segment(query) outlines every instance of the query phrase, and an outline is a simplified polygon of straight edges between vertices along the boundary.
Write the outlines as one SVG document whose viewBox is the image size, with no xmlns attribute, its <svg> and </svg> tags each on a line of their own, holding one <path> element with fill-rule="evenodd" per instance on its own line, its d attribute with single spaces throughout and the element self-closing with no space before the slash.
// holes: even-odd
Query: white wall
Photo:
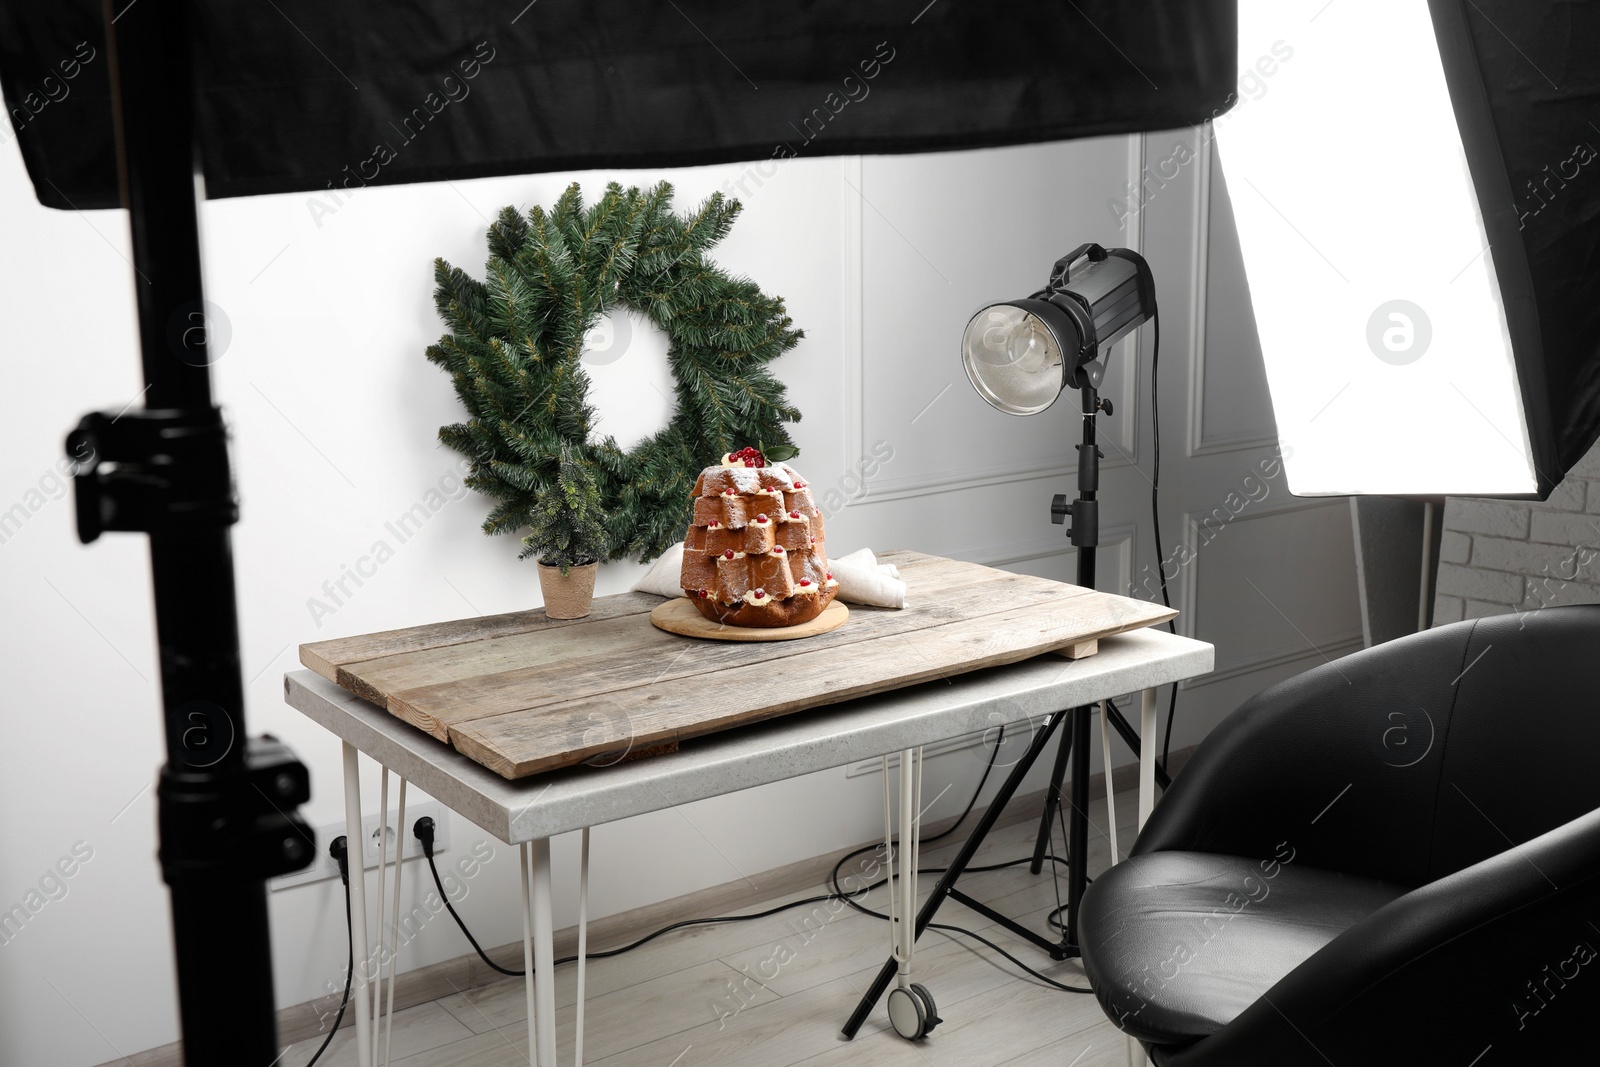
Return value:
<svg viewBox="0 0 1600 1067">
<path fill-rule="evenodd" d="M 1084 239 L 1143 247 L 1154 267 L 1163 307 L 1163 531 L 1168 552 L 1183 537 L 1199 552 L 1172 583 L 1188 631 L 1217 642 L 1225 677 L 1183 695 L 1174 746 L 1195 742 L 1245 694 L 1319 660 L 1276 621 L 1283 615 L 1326 651 L 1359 630 L 1343 501 L 1293 502 L 1279 481 L 1230 521 L 1212 546 L 1199 523 L 1272 451 L 1273 432 L 1258 360 L 1239 321 L 1242 280 L 1235 247 L 1207 236 L 1214 205 L 1227 206 L 1202 153 L 1146 185 L 1146 209 L 1120 218 L 1130 183 L 1196 137 L 1186 132 L 924 157 L 794 160 L 772 175 L 743 165 L 671 171 L 683 208 L 719 188 L 737 188 L 747 210 L 716 258 L 782 296 L 807 338 L 776 366 L 801 411 L 799 466 L 815 485 L 849 487 L 856 460 L 881 439 L 895 452 L 863 496 L 829 516 L 830 549 L 912 547 L 1069 579 L 1073 555 L 1046 513 L 1050 493 L 1072 489 L 1075 396 L 1040 418 L 1015 421 L 985 408 L 964 384 L 955 355 L 961 328 L 977 304 L 1036 288 L 1056 256 Z M 124 534 L 77 546 L 70 500 L 51 478 L 65 432 L 90 408 L 117 410 L 139 397 L 125 219 L 116 212 L 49 212 L 34 202 L 16 148 L 0 148 L 1 344 L 8 387 L 0 427 L 0 510 L 22 503 L 27 519 L 0 544 L 10 742 L 0 778 L 0 908 L 24 901 L 52 864 L 82 841 L 93 855 L 0 951 L 0 1063 L 97 1064 L 176 1037 L 166 897 L 155 862 L 151 782 L 161 754 L 144 541 Z M 340 820 L 338 743 L 281 702 L 281 680 L 302 641 L 535 605 L 536 582 L 513 541 L 479 534 L 485 503 L 462 494 L 401 545 L 384 528 L 452 470 L 457 458 L 435 445 L 436 427 L 458 416 L 447 378 L 422 357 L 441 329 L 431 305 L 433 256 L 479 271 L 487 220 L 504 204 L 550 203 L 573 175 L 551 175 L 360 191 L 330 215 L 297 195 L 214 202 L 204 208 L 208 297 L 226 313 L 233 337 L 216 368 L 216 390 L 230 417 L 244 515 L 235 536 L 251 731 L 282 736 L 312 768 L 311 822 Z M 593 905 L 600 915 L 738 878 L 878 834 L 876 778 L 836 771 L 597 829 Z M 1101 587 L 1123 590 L 1155 556 L 1149 521 L 1148 330 L 1111 368 Z M 282 1005 L 319 997 L 342 975 L 344 932 L 336 882 L 272 894 L 277 992 Z M 486 945 L 519 938 L 513 852 L 496 842 L 495 857 L 473 881 L 463 910 Z M 378 539 L 390 539 L 395 556 L 319 626 L 307 602 Z M 932 762 L 930 793 L 951 785 L 933 816 L 956 812 L 982 771 L 983 751 L 968 746 Z M 444 918 L 407 946 L 408 966 L 455 957 L 468 948 Z M 599 397 L 606 429 L 625 437 L 654 415 Z M 576 175 L 593 192 L 609 178 L 642 185 L 668 172 Z M 625 590 L 636 566 L 604 567 L 599 593 Z M 457 854 L 487 835 L 457 818 L 451 828 Z M 618 365 L 645 374 L 651 345 L 640 344 Z M 556 845 L 558 880 L 572 874 L 573 841 Z M 367 810 L 377 809 L 376 777 L 367 774 Z"/>
</svg>

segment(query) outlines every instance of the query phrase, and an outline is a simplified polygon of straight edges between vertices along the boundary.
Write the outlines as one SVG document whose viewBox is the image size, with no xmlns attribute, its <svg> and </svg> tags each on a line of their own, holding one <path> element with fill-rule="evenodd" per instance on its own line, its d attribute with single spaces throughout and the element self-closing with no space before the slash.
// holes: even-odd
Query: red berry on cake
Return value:
<svg viewBox="0 0 1600 1067">
<path fill-rule="evenodd" d="M 759 524 L 765 524 L 769 521 L 767 516 L 763 513 L 756 515 L 755 521 Z"/>
<path fill-rule="evenodd" d="M 813 583 L 808 579 L 801 579 L 798 584 L 801 588 L 808 587 Z"/>
<path fill-rule="evenodd" d="M 781 545 L 777 545 L 771 550 L 775 554 L 784 554 L 784 549 Z"/>
<path fill-rule="evenodd" d="M 747 447 L 734 452 L 725 454 L 722 461 L 724 466 L 732 467 L 759 468 L 765 466 L 765 458 L 758 449 Z"/>
<path fill-rule="evenodd" d="M 798 480 L 794 482 L 794 487 L 796 490 L 803 489 L 807 488 L 807 483 L 803 481 Z"/>
<path fill-rule="evenodd" d="M 726 549 L 723 554 L 726 559 L 731 559 L 735 558 L 735 553 L 733 549 Z"/>
<path fill-rule="evenodd" d="M 789 513 L 789 518 L 798 520 L 802 516 L 798 510 L 791 510 Z"/>
</svg>

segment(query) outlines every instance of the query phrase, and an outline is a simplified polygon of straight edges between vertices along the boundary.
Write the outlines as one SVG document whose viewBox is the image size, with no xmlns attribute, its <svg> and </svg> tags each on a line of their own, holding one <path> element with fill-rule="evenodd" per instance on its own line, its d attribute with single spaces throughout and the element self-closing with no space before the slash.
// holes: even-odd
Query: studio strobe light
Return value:
<svg viewBox="0 0 1600 1067">
<path fill-rule="evenodd" d="M 989 305 L 975 314 L 967 325 L 962 343 L 963 365 L 971 383 L 982 398 L 998 410 L 1015 415 L 1032 415 L 1048 409 L 1065 388 L 1099 388 L 1105 371 L 1103 354 L 1112 344 L 1153 316 L 1155 305 L 1153 279 L 1143 257 L 1129 249 L 1105 249 L 1097 244 L 1084 244 L 1056 263 L 1046 287 L 1026 298 Z"/>
</svg>

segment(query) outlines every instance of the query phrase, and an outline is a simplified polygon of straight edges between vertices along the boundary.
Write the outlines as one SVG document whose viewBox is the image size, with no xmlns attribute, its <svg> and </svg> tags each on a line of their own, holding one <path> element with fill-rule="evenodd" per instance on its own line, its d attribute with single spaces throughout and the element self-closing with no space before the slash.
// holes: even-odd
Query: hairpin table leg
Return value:
<svg viewBox="0 0 1600 1067">
<path fill-rule="evenodd" d="M 581 832 L 580 855 L 580 871 L 577 960 L 574 1067 L 583 1067 L 583 1055 L 587 937 L 587 899 L 589 875 L 590 828 L 584 827 Z"/>
<path fill-rule="evenodd" d="M 368 991 L 368 973 L 369 949 L 366 907 L 361 799 L 359 779 L 359 751 L 346 741 L 343 745 L 343 760 L 345 795 L 346 829 L 350 874 L 352 961 L 353 966 L 351 1004 L 354 1011 L 357 1042 L 357 1062 L 362 1065 L 371 1064 L 372 1048 L 371 1022 L 369 1015 L 371 1000 Z"/>
<path fill-rule="evenodd" d="M 378 889 L 375 915 L 376 947 L 373 953 L 373 996 L 372 1000 L 373 1042 L 372 1058 L 366 1062 L 370 1067 L 378 1067 L 378 1047 L 381 1041 L 385 952 L 385 922 L 388 854 L 388 809 L 390 772 L 387 766 L 380 764 L 380 816 L 378 830 Z"/>
<path fill-rule="evenodd" d="M 519 863 L 521 876 L 524 935 L 523 948 L 525 983 L 525 1002 L 528 1031 L 528 1062 L 531 1067 L 538 1067 L 537 1055 L 538 1043 L 537 1014 L 535 1002 L 535 972 L 533 938 L 533 909 L 530 877 L 531 867 L 529 843 L 522 843 L 519 852 Z"/>
<path fill-rule="evenodd" d="M 533 928 L 535 969 L 539 979 L 536 986 L 536 1006 L 539 1040 L 538 1067 L 556 1067 L 555 988 L 553 945 L 553 912 L 550 847 L 548 839 L 537 839 L 531 843 L 530 858 L 532 873 Z"/>
<path fill-rule="evenodd" d="M 1141 752 L 1139 786 L 1138 829 L 1142 829 L 1153 810 L 1155 795 L 1155 783 L 1157 716 L 1157 689 L 1151 688 L 1143 691 L 1142 698 L 1140 736 L 1141 740 Z"/>
<path fill-rule="evenodd" d="M 1107 803 L 1108 836 L 1111 849 L 1111 863 L 1116 865 L 1122 854 L 1118 846 L 1110 740 L 1111 728 L 1109 723 L 1107 702 L 1102 701 L 1100 705 L 1100 729 L 1102 745 L 1103 771 Z"/>
<path fill-rule="evenodd" d="M 1155 774 L 1157 743 L 1157 689 L 1143 689 L 1141 702 L 1138 816 L 1138 828 L 1142 829 L 1153 810 L 1155 794 Z M 1131 1067 L 1139 1067 L 1147 1062 L 1143 1047 L 1129 1035 L 1126 1039 L 1127 1064 Z M 1109 762 L 1107 767 L 1109 795 Z"/>
<path fill-rule="evenodd" d="M 931 993 L 922 985 L 911 980 L 916 936 L 917 871 L 919 867 L 922 770 L 922 749 L 902 750 L 900 757 L 898 824 L 900 833 L 898 851 L 893 847 L 890 794 L 887 756 L 883 757 L 885 830 L 885 848 L 890 874 L 888 878 L 891 951 L 897 966 L 897 986 L 888 993 L 887 1009 L 895 1031 L 908 1039 L 921 1040 L 940 1022 Z"/>
<path fill-rule="evenodd" d="M 522 846 L 524 903 L 526 991 L 529 1022 L 529 1063 L 535 1067 L 556 1067 L 555 1048 L 555 996 L 550 852 L 548 839 L 537 839 Z"/>
<path fill-rule="evenodd" d="M 389 1067 L 391 1060 L 392 1027 L 396 977 L 398 969 L 398 956 L 400 945 L 400 920 L 407 782 L 402 776 L 399 780 L 396 835 L 397 843 L 394 854 L 394 889 L 391 920 L 389 929 L 390 949 L 388 956 L 388 967 L 387 1000 L 383 1018 L 384 1029 L 382 1063 L 385 1067 Z"/>
</svg>

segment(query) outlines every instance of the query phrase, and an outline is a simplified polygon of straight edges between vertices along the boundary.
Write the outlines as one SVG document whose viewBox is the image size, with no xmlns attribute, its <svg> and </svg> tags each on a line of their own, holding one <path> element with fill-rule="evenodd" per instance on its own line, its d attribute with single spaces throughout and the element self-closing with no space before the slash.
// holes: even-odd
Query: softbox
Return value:
<svg viewBox="0 0 1600 1067">
<path fill-rule="evenodd" d="M 1594 442 L 1600 429 L 1600 116 L 1600 6 L 1483 0 L 1432 0 L 1427 6 L 1377 0 L 1240 0 L 1240 66 L 1262 89 L 1216 122 L 1219 156 L 1228 178 L 1291 491 L 1302 495 L 1545 496 Z"/>
<path fill-rule="evenodd" d="M 1234 0 L 1094 0 L 976 5 L 937 0 L 888 5 L 831 0 L 755 6 L 718 0 L 489 3 L 484 0 L 424 0 L 397 4 L 229 1 L 191 5 L 199 98 L 199 134 L 208 197 L 220 197 L 578 169 L 678 166 L 805 155 L 908 152 L 977 147 L 1169 128 L 1200 123 L 1230 105 L 1234 78 Z M 40 202 L 56 208 L 100 208 L 118 205 L 101 4 L 93 0 L 0 3 L 0 86 Z"/>
</svg>

